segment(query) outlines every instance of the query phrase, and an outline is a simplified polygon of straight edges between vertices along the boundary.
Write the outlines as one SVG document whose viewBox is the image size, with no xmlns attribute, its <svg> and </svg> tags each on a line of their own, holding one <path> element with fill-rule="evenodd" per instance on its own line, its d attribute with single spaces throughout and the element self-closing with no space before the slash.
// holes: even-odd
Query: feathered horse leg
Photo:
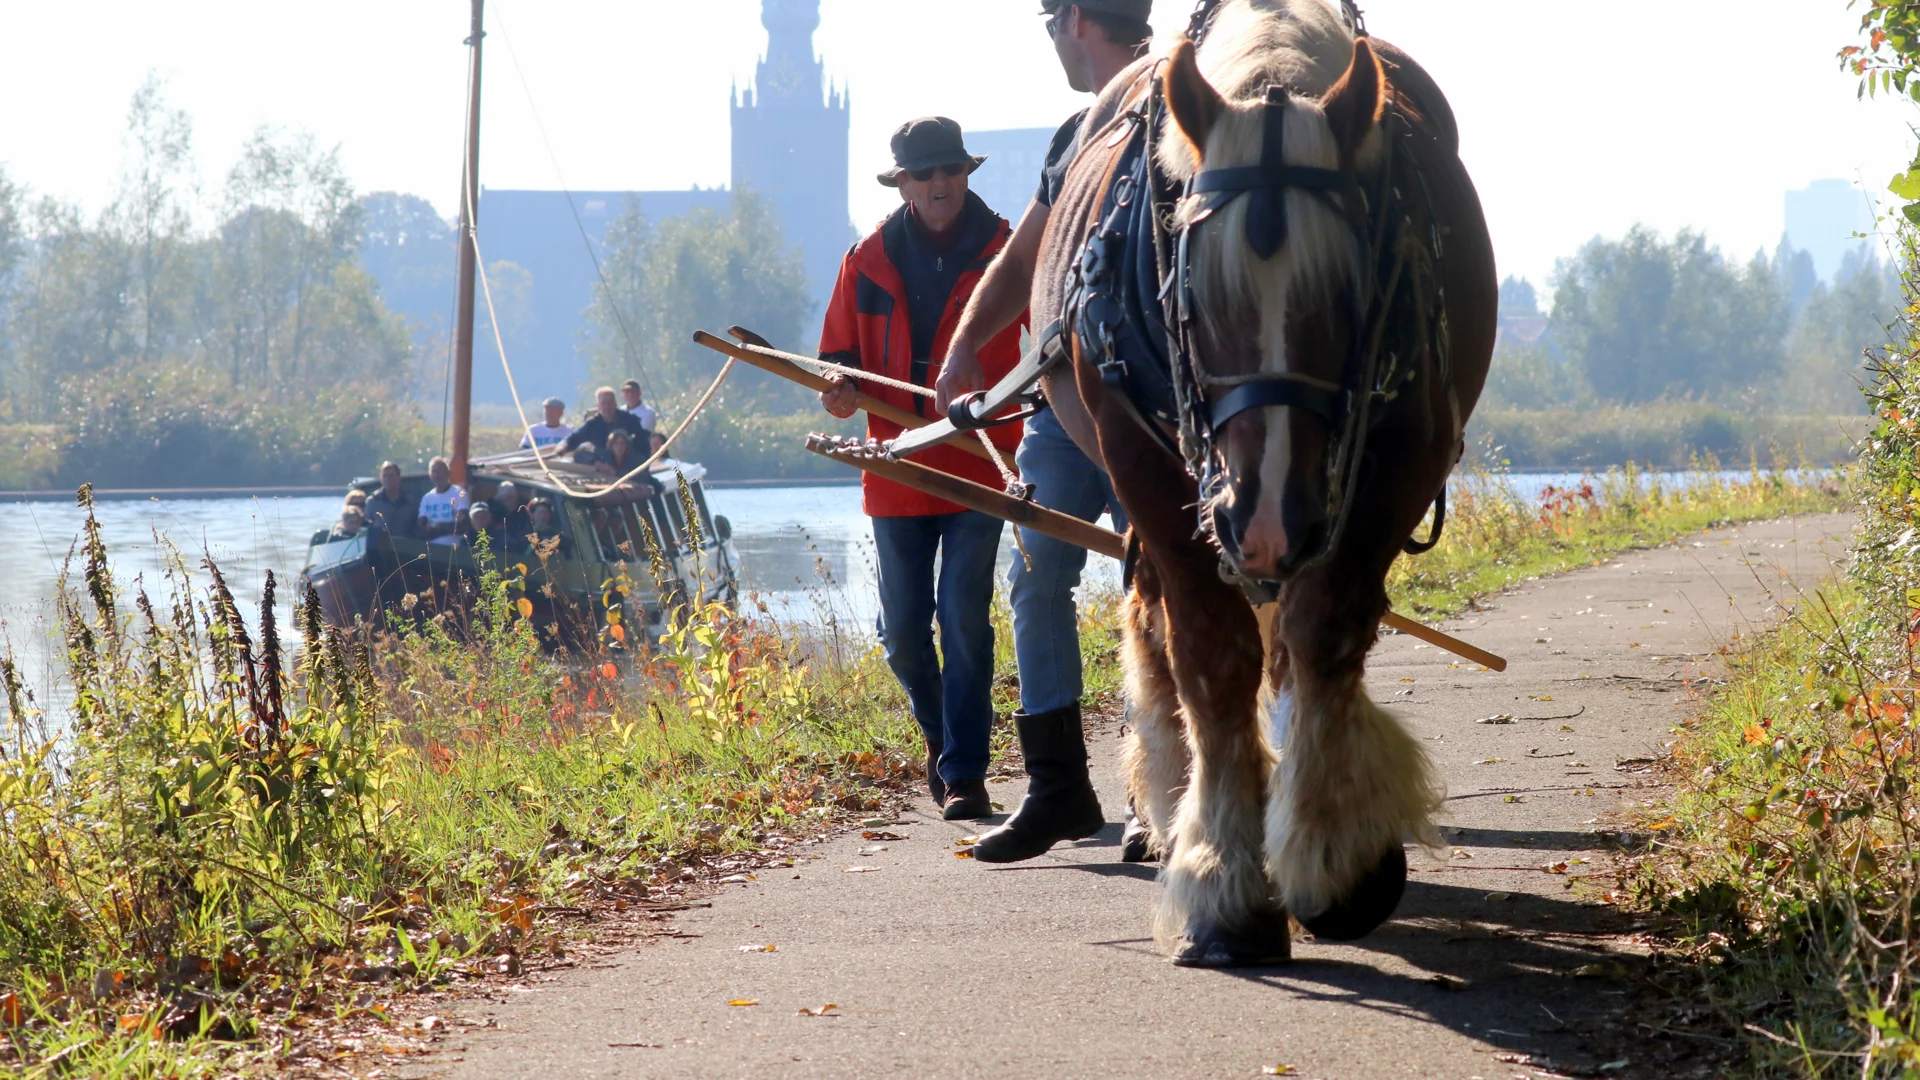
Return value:
<svg viewBox="0 0 1920 1080">
<path fill-rule="evenodd" d="M 1136 570 L 1133 592 L 1128 596 L 1123 613 L 1123 650 L 1130 732 L 1121 759 L 1135 810 L 1148 834 L 1148 852 L 1163 859 L 1169 853 L 1177 803 L 1187 787 L 1191 761 L 1176 686 L 1168 660 L 1166 628 L 1158 579 L 1151 566 L 1143 562 Z"/>
</svg>

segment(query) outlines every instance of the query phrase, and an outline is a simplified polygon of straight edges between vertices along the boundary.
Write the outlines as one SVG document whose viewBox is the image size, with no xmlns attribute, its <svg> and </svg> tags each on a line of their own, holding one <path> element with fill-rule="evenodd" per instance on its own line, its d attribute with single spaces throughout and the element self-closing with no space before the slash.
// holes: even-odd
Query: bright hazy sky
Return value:
<svg viewBox="0 0 1920 1080">
<path fill-rule="evenodd" d="M 1371 0 L 1365 7 L 1372 30 L 1420 58 L 1449 94 L 1463 126 L 1464 154 L 1488 209 L 1503 270 L 1544 282 L 1556 261 L 1596 234 L 1616 235 L 1638 221 L 1666 230 L 1692 225 L 1741 258 L 1780 238 L 1784 192 L 1821 177 L 1863 180 L 1875 192 L 1904 164 L 1914 110 L 1898 104 L 1856 102 L 1854 79 L 1837 71 L 1833 53 L 1853 40 L 1857 19 L 1842 0 L 1617 0 L 1602 5 L 1556 0 Z M 457 198 L 467 10 L 464 0 L 194 0 L 64 3 L 0 0 L 0 163 L 33 190 L 97 208 L 112 198 L 127 100 L 150 68 L 167 80 L 171 102 L 193 114 L 200 183 L 217 188 L 245 135 L 262 123 L 309 131 L 339 151 L 358 189 L 417 192 L 450 213 Z M 490 188 L 559 187 L 513 62 L 516 55 L 570 188 L 649 189 L 724 184 L 729 179 L 728 86 L 749 78 L 766 41 L 756 0 L 490 0 L 482 177 Z M 1066 88 L 1030 0 L 823 0 L 818 46 L 833 77 L 853 92 L 853 219 L 864 226 L 886 212 L 893 195 L 866 179 L 888 163 L 886 136 L 904 118 L 941 111 L 972 128 L 1055 125 L 1083 101 Z M 1190 0 L 1156 0 L 1156 28 L 1184 26 Z"/>
</svg>

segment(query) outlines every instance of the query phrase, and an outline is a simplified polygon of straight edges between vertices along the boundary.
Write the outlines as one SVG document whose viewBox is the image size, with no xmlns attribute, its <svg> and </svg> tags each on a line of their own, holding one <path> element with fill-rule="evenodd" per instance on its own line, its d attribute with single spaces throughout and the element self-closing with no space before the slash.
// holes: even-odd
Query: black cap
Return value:
<svg viewBox="0 0 1920 1080">
<path fill-rule="evenodd" d="M 1151 16 L 1152 0 L 1042 0 L 1042 14 L 1052 15 L 1067 7 L 1078 7 L 1087 12 L 1113 15 L 1143 22 L 1148 22 Z"/>
<path fill-rule="evenodd" d="M 982 155 L 971 155 L 966 150 L 961 126 L 953 119 L 935 116 L 915 119 L 903 124 L 892 136 L 891 147 L 896 167 L 878 175 L 879 182 L 884 186 L 897 187 L 902 173 L 949 164 L 966 164 L 970 175 L 988 159 Z"/>
</svg>

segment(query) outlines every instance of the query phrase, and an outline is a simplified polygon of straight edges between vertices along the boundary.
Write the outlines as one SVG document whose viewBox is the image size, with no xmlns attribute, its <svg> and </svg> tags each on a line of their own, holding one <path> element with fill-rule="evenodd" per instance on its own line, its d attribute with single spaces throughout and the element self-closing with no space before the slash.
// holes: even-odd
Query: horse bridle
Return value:
<svg viewBox="0 0 1920 1080">
<path fill-rule="evenodd" d="M 1269 86 L 1263 99 L 1263 143 L 1259 165 L 1201 170 L 1187 181 L 1185 196 L 1201 201 L 1198 209 L 1189 212 L 1177 236 L 1170 282 L 1179 377 L 1176 381 L 1183 454 L 1201 486 L 1203 505 L 1211 504 L 1226 482 L 1214 449 L 1220 431 L 1234 418 L 1253 409 L 1284 406 L 1322 420 L 1329 432 L 1327 511 L 1331 527 L 1323 554 L 1336 548 L 1351 512 L 1377 389 L 1383 324 L 1404 267 L 1404 255 L 1397 255 L 1385 281 L 1375 279 L 1388 224 L 1383 213 L 1375 223 L 1365 189 L 1350 172 L 1286 164 L 1283 122 L 1293 99 L 1285 87 Z M 1286 195 L 1301 190 L 1323 201 L 1347 223 L 1366 263 L 1348 296 L 1355 333 L 1338 382 L 1295 372 L 1264 372 L 1222 377 L 1204 370 L 1197 341 L 1190 254 L 1193 236 L 1229 204 L 1243 197 L 1251 200 L 1245 219 L 1245 241 L 1262 260 L 1273 257 L 1287 239 Z M 1202 528 L 1219 536 L 1220 522 L 1203 517 Z"/>
</svg>

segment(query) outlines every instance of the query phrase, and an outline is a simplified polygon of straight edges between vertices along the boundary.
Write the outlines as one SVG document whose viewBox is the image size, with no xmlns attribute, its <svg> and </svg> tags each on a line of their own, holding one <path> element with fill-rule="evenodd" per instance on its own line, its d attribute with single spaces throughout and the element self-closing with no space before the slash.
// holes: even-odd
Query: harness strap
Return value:
<svg viewBox="0 0 1920 1080">
<path fill-rule="evenodd" d="M 1210 402 L 1210 423 L 1216 432 L 1236 416 L 1252 409 L 1279 406 L 1297 408 L 1318 417 L 1336 431 L 1343 426 L 1349 409 L 1350 395 L 1345 389 L 1331 389 L 1306 381 L 1276 376 L 1242 384 Z"/>
</svg>

